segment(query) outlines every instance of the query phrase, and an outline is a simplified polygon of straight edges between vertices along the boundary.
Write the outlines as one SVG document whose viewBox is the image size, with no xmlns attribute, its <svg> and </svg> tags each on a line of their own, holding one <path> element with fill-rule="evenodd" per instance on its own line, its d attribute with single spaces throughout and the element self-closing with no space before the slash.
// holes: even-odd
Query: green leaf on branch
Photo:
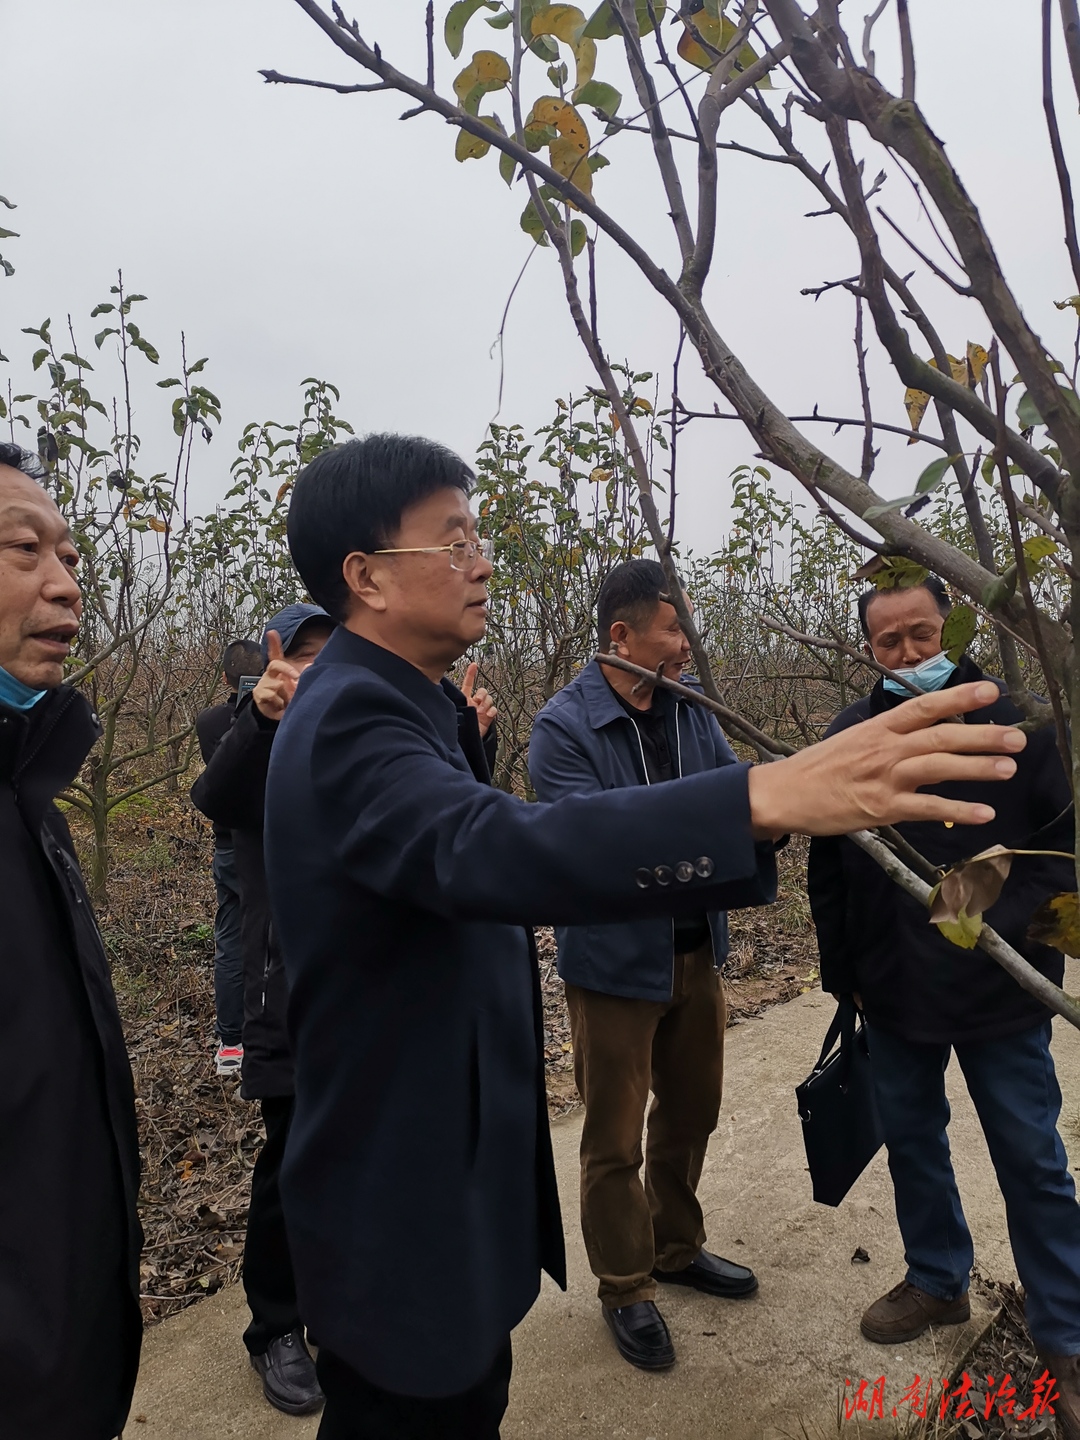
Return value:
<svg viewBox="0 0 1080 1440">
<path fill-rule="evenodd" d="M 499 172 L 508 187 L 512 186 L 515 176 L 517 167 L 516 162 L 513 157 L 505 152 L 501 152 L 499 162 Z"/>
<path fill-rule="evenodd" d="M 512 12 L 508 11 L 487 19 L 486 23 L 493 28 L 502 30 L 509 27 L 513 22 L 513 16 Z"/>
<path fill-rule="evenodd" d="M 597 40 L 611 39 L 622 34 L 612 9 L 611 0 L 603 0 L 586 24 L 583 34 L 586 38 Z M 635 11 L 640 36 L 645 36 L 652 32 L 654 27 L 647 0 L 636 0 Z M 667 8 L 665 0 L 655 0 L 652 9 L 658 22 L 662 18 Z"/>
<path fill-rule="evenodd" d="M 1043 424 L 1042 419 L 1029 393 L 1025 391 L 1017 403 L 1017 419 L 1021 429 L 1029 429 Z"/>
<path fill-rule="evenodd" d="M 906 589 L 922 585 L 929 574 L 927 568 L 903 556 L 882 557 L 881 567 L 868 576 L 878 590 Z M 856 572 L 857 577 L 862 577 Z"/>
<path fill-rule="evenodd" d="M 1025 558 L 1028 563 L 1029 570 L 1036 569 L 1040 566 L 1042 561 L 1055 554 L 1058 548 L 1057 544 L 1049 535 L 1041 534 L 1029 538 L 1023 542 L 1022 547 Z"/>
<path fill-rule="evenodd" d="M 604 82 L 591 80 L 573 92 L 572 98 L 575 105 L 590 107 L 598 113 L 603 120 L 610 120 L 616 115 L 622 100 L 621 93 L 613 86 Z"/>
<path fill-rule="evenodd" d="M 497 0 L 456 0 L 448 12 L 444 27 L 444 37 L 447 48 L 454 58 L 459 57 L 462 47 L 465 26 L 480 7 L 492 10 L 498 9 Z M 512 19 L 512 15 L 507 15 L 507 24 Z"/>
<path fill-rule="evenodd" d="M 1003 607 L 1015 595 L 1018 575 L 1018 567 L 1014 562 L 1003 573 L 984 588 L 981 597 L 983 607 L 992 613 Z"/>
<path fill-rule="evenodd" d="M 19 232 L 16 232 L 0 227 L 0 239 L 15 238 L 19 238 Z"/>
<path fill-rule="evenodd" d="M 99 332 L 94 336 L 94 340 L 96 348 L 100 349 L 105 339 L 110 335 L 114 335 L 119 334 L 119 330 L 114 327 L 109 327 Z"/>
<path fill-rule="evenodd" d="M 1047 945 L 1073 957 L 1080 957 L 1080 900 L 1075 892 L 1065 892 L 1049 898 L 1034 912 L 1025 937 L 1031 942 Z"/>
<path fill-rule="evenodd" d="M 49 351 L 46 347 L 36 351 L 32 358 L 32 367 L 35 371 L 49 358 Z"/>
<path fill-rule="evenodd" d="M 941 637 L 942 649 L 954 663 L 958 662 L 961 656 L 969 647 L 976 633 L 978 621 L 977 614 L 973 607 L 965 603 L 954 606 L 945 620 Z"/>
<path fill-rule="evenodd" d="M 542 218 L 531 199 L 520 217 L 520 228 L 534 239 L 535 243 L 546 247 L 549 243 Z M 553 215 L 552 218 L 558 223 L 557 217 Z"/>
<path fill-rule="evenodd" d="M 578 256 L 583 250 L 587 242 L 587 230 L 584 222 L 576 218 L 571 221 L 570 232 L 570 243 L 573 256 Z"/>
<path fill-rule="evenodd" d="M 940 458 L 930 463 L 923 471 L 919 477 L 916 487 L 916 495 L 923 495 L 932 492 L 940 483 L 956 460 L 960 459 L 961 455 L 953 455 Z"/>
</svg>

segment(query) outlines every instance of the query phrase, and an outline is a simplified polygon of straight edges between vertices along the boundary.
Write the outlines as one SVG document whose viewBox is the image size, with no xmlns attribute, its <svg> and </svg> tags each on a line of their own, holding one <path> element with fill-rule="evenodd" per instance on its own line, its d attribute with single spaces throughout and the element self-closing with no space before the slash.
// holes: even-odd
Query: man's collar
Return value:
<svg viewBox="0 0 1080 1440">
<path fill-rule="evenodd" d="M 445 741 L 452 745 L 457 743 L 458 724 L 456 702 L 443 684 L 435 684 L 415 666 L 397 654 L 339 625 L 313 663 L 312 670 L 325 664 L 351 664 L 371 670 L 405 695 L 428 715 Z"/>
<path fill-rule="evenodd" d="M 595 730 L 617 719 L 631 718 L 616 691 L 605 676 L 603 663 L 594 659 L 580 673 L 578 677 L 585 703 L 588 720 Z M 666 692 L 657 686 L 650 708 L 664 706 L 667 702 Z"/>
</svg>

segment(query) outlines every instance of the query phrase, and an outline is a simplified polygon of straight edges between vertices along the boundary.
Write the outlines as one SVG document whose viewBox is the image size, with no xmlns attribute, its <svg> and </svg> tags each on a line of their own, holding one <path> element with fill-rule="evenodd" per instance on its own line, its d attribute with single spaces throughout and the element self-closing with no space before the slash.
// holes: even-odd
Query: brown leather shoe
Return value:
<svg viewBox="0 0 1080 1440">
<path fill-rule="evenodd" d="M 1040 1352 L 1040 1359 L 1055 1382 L 1056 1397 L 1051 1403 L 1065 1440 L 1080 1440 L 1080 1355 L 1066 1356 L 1056 1356 Z"/>
<path fill-rule="evenodd" d="M 923 1334 L 931 1325 L 961 1324 L 971 1319 L 968 1292 L 953 1301 L 942 1300 L 922 1292 L 905 1280 L 895 1286 L 866 1310 L 861 1321 L 861 1334 L 870 1341 L 881 1344 L 902 1343 L 912 1340 Z"/>
</svg>

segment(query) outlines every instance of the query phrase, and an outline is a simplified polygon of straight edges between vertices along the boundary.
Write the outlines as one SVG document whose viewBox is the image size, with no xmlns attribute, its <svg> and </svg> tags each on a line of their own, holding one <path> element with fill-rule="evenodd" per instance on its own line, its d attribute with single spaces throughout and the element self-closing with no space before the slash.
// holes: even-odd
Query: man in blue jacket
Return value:
<svg viewBox="0 0 1080 1440">
<path fill-rule="evenodd" d="M 695 1192 L 721 1103 L 726 1003 L 718 968 L 727 952 L 726 915 L 704 908 L 685 918 L 659 917 L 618 924 L 560 927 L 557 931 L 559 972 L 566 985 L 577 1085 L 586 1108 L 580 1151 L 582 1231 L 605 1317 L 623 1357 L 643 1369 L 662 1369 L 675 1362 L 674 1346 L 655 1301 L 657 1281 L 681 1284 L 724 1298 L 746 1298 L 758 1289 L 752 1270 L 706 1252 L 703 1214 Z M 634 786 L 651 786 L 736 764 L 734 755 L 711 712 L 631 674 L 593 661 L 545 706 L 534 722 L 529 754 L 530 777 L 540 801 Z M 678 681 L 691 654 L 674 607 L 665 597 L 668 581 L 656 560 L 636 559 L 614 567 L 598 594 L 599 648 Z M 656 877 L 677 890 L 690 883 L 692 864 Z M 642 1130 L 651 1089 L 647 1157 L 642 1185 Z"/>
<path fill-rule="evenodd" d="M 1016 729 L 934 723 L 997 697 L 994 687 L 959 687 L 948 703 L 930 695 L 821 746 L 768 766 L 729 765 L 665 784 L 531 805 L 490 786 L 475 707 L 443 676 L 485 634 L 490 552 L 468 503 L 473 474 L 458 457 L 429 440 L 373 435 L 319 455 L 297 478 L 288 519 L 290 553 L 312 598 L 340 623 L 300 681 L 272 746 L 266 799 L 266 860 L 271 902 L 289 982 L 297 1100 L 280 1182 L 302 1313 L 320 1345 L 317 1373 L 326 1398 L 319 1440 L 495 1440 L 508 1395 L 511 1332 L 537 1296 L 541 1268 L 564 1283 L 563 1245 L 546 1112 L 539 985 L 530 925 L 608 923 L 666 914 L 681 918 L 772 898 L 775 878 L 771 840 L 790 829 L 825 834 L 922 815 L 977 824 L 992 818 L 992 809 L 915 794 L 932 777 L 1007 778 L 1026 739 Z"/>
</svg>

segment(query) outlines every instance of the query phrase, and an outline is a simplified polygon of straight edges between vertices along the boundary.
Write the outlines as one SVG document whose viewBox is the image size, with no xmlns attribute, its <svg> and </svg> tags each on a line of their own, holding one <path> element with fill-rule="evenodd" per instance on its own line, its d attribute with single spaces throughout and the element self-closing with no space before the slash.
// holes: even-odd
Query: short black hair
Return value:
<svg viewBox="0 0 1080 1440">
<path fill-rule="evenodd" d="M 229 643 L 224 650 L 222 665 L 226 681 L 235 690 L 244 675 L 260 675 L 265 667 L 259 642 L 251 639 L 238 639 Z"/>
<path fill-rule="evenodd" d="M 341 571 L 346 556 L 356 551 L 369 553 L 388 546 L 399 531 L 404 510 L 442 489 L 457 488 L 469 495 L 476 476 L 460 457 L 440 443 L 420 437 L 385 434 L 373 434 L 338 445 L 316 457 L 298 475 L 291 499 L 287 523 L 287 537 L 293 562 L 312 600 L 339 623 L 346 618 L 349 592 Z"/>
<path fill-rule="evenodd" d="M 952 605 L 945 584 L 937 575 L 929 574 L 919 584 L 904 588 L 914 589 L 923 588 L 930 593 L 940 614 L 946 618 L 951 611 Z M 865 639 L 869 640 L 870 634 L 866 617 L 869 606 L 873 600 L 882 595 L 895 592 L 871 588 L 860 596 L 858 602 L 858 613 L 860 625 Z"/>
<path fill-rule="evenodd" d="M 660 600 L 668 597 L 668 581 L 662 566 L 658 561 L 639 558 L 620 563 L 611 570 L 601 586 L 597 602 L 597 622 L 599 649 L 604 653 L 611 647 L 611 625 L 619 620 L 637 629 L 652 617 Z"/>
<path fill-rule="evenodd" d="M 0 441 L 0 464 L 9 466 L 40 482 L 46 477 L 46 471 L 38 456 L 14 443 Z"/>
</svg>

